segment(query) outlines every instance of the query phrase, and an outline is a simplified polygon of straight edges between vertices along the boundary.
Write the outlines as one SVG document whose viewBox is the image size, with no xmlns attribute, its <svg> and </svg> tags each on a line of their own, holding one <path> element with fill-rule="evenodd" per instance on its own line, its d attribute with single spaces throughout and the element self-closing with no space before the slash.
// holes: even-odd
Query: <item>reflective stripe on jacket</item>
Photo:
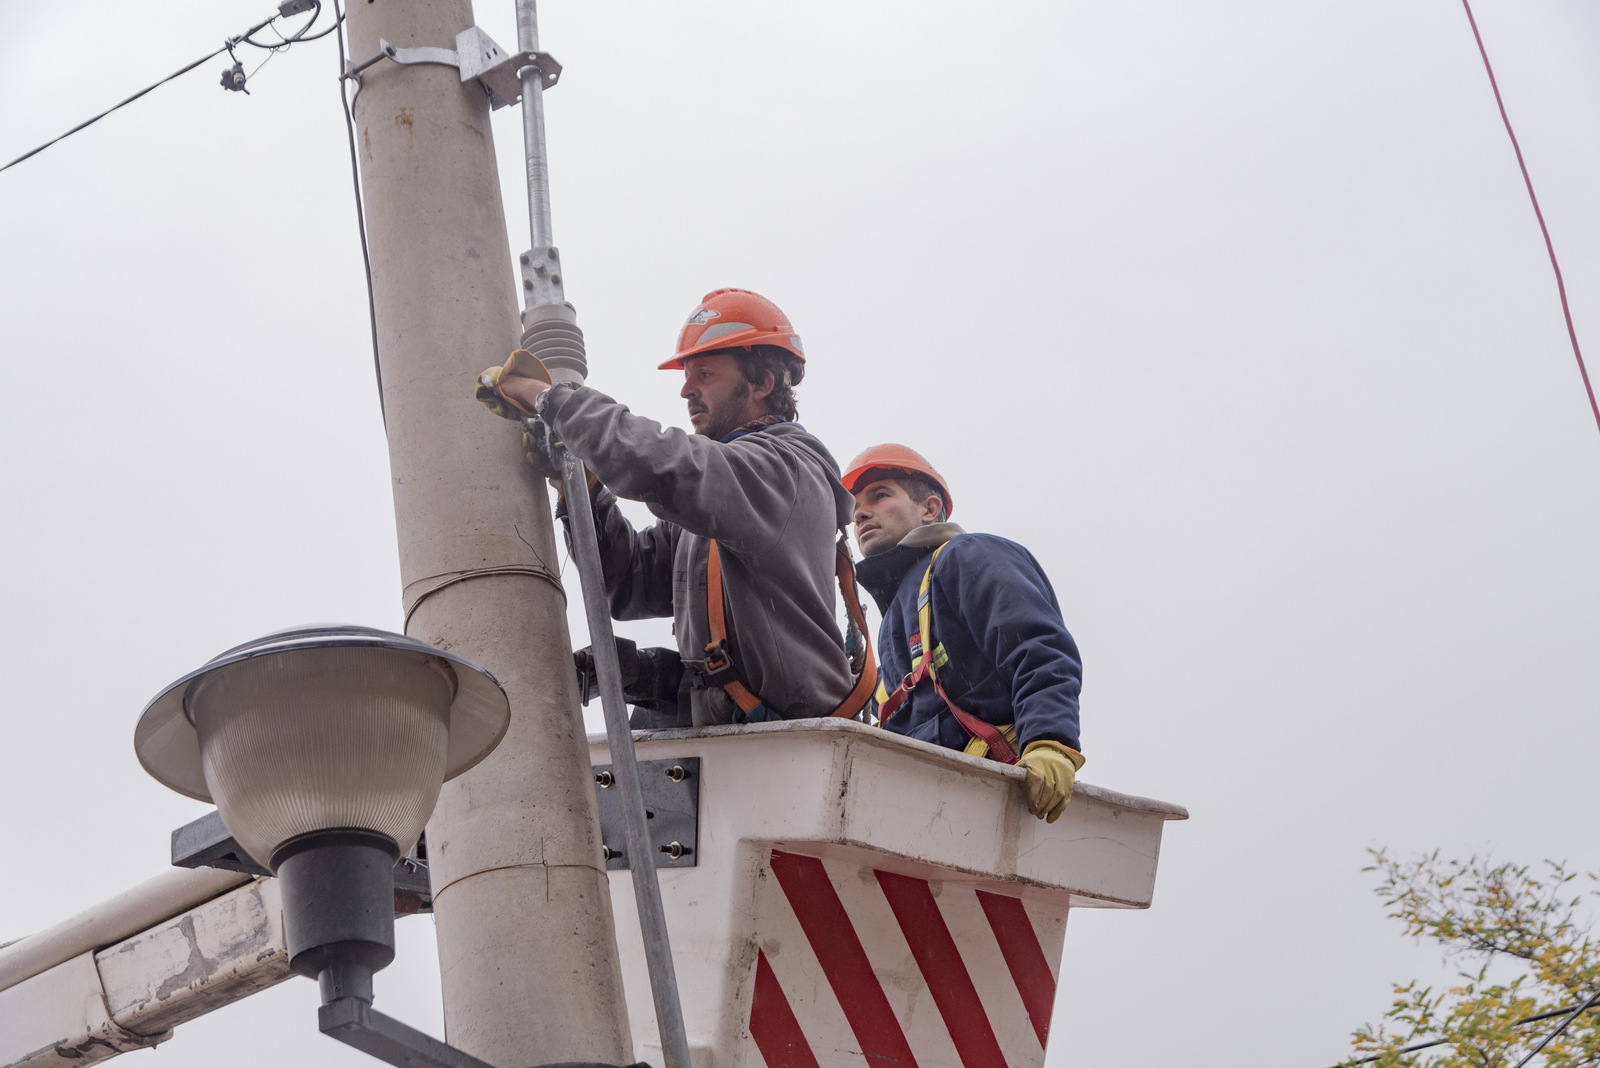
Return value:
<svg viewBox="0 0 1600 1068">
<path fill-rule="evenodd" d="M 1066 627 L 1051 584 L 1034 557 L 1021 545 L 990 534 L 968 534 L 950 522 L 916 528 L 898 546 L 858 562 L 857 576 L 883 612 L 877 650 L 884 689 L 892 691 L 920 654 L 917 612 L 918 591 L 934 550 L 946 544 L 932 571 L 932 639 L 945 655 L 937 661 L 940 684 L 965 711 L 992 724 L 1014 724 L 1021 747 L 1038 740 L 1054 740 L 1081 752 L 1079 733 L 1080 654 Z M 929 682 L 918 687 L 887 724 L 889 730 L 956 749 L 966 748 L 970 737 L 947 711 Z"/>
<path fill-rule="evenodd" d="M 706 571 L 709 539 L 717 539 L 723 565 L 730 648 L 747 686 L 785 719 L 828 715 L 852 689 L 853 681 L 836 618 L 835 546 L 839 528 L 848 522 L 853 501 L 838 482 L 838 465 L 821 442 L 796 423 L 784 422 L 716 441 L 641 417 L 597 390 L 554 390 L 542 413 L 554 434 L 587 464 L 605 488 L 595 488 L 595 515 L 612 614 L 617 620 L 672 616 L 677 647 L 687 666 L 703 660 L 709 636 Z M 690 697 L 695 725 L 732 722 L 735 705 L 722 689 L 695 688 Z M 661 522 L 636 531 L 617 507 L 616 496 L 642 501 Z"/>
</svg>

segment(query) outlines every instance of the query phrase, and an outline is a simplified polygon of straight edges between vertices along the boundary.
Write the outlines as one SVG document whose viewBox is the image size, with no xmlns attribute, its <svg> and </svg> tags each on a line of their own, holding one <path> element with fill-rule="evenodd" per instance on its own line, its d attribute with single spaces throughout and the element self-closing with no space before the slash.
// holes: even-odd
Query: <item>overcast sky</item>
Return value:
<svg viewBox="0 0 1600 1068">
<path fill-rule="evenodd" d="M 556 237 L 589 346 L 591 382 L 652 417 L 685 424 L 676 376 L 654 370 L 702 292 L 728 284 L 762 291 L 788 311 L 810 354 L 800 416 L 843 459 L 882 439 L 913 444 L 952 481 L 960 524 L 1022 541 L 1050 573 L 1086 663 L 1083 718 L 1087 781 L 1188 805 L 1194 819 L 1168 827 L 1151 911 L 1073 913 L 1049 1065 L 1325 1066 L 1347 1053 L 1349 1031 L 1382 1015 L 1392 981 L 1448 975 L 1435 950 L 1404 941 L 1372 895 L 1366 848 L 1600 865 L 1590 814 L 1600 733 L 1600 441 L 1567 340 L 1545 251 L 1458 0 L 1069 0 L 1065 3 L 737 4 L 546 0 L 542 41 L 567 67 L 547 102 Z M 163 685 L 228 646 L 291 622 L 336 619 L 400 629 L 399 583 L 385 441 L 378 412 L 332 38 L 275 57 L 239 95 L 218 88 L 219 58 L 0 177 L 0 491 L 6 708 L 0 718 L 0 803 L 6 811 L 0 942 L 45 926 L 162 870 L 171 829 L 204 811 L 146 776 L 130 746 L 136 714 Z M 1563 263 L 1577 328 L 1600 362 L 1600 13 L 1593 0 L 1479 0 L 1475 8 Z M 166 5 L 0 3 L 0 160 L 10 159 L 205 52 L 274 10 L 270 0 L 176 0 Z M 316 986 L 297 980 L 191 1024 L 128 1066 L 369 1065 L 315 1030 Z M 430 920 L 401 922 L 401 959 L 378 979 L 381 1008 L 440 1033 Z M 517 117 L 494 117 L 513 251 L 527 246 Z M 512 0 L 496 0 L 477 19 L 503 46 L 515 44 Z M 626 624 L 622 633 L 665 645 L 665 625 Z"/>
</svg>

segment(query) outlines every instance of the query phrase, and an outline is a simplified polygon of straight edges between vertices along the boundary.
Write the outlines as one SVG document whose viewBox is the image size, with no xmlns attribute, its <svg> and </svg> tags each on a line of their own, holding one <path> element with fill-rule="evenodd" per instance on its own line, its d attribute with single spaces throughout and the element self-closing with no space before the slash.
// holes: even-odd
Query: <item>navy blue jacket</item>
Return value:
<svg viewBox="0 0 1600 1068">
<path fill-rule="evenodd" d="M 1079 729 L 1080 655 L 1066 627 L 1051 584 L 1033 555 L 1017 543 L 989 534 L 967 534 L 949 523 L 920 527 L 895 547 L 858 562 L 857 578 L 875 599 L 882 613 L 877 651 L 883 685 L 891 693 L 912 666 L 912 645 L 918 641 L 917 596 L 933 550 L 949 539 L 934 567 L 932 583 L 932 640 L 948 653 L 949 663 L 936 668 L 939 681 L 954 702 L 965 711 L 992 724 L 1015 724 L 1020 748 L 1036 740 L 1052 740 L 1081 751 Z M 956 749 L 964 748 L 970 739 L 926 680 L 885 724 L 888 730 Z"/>
</svg>

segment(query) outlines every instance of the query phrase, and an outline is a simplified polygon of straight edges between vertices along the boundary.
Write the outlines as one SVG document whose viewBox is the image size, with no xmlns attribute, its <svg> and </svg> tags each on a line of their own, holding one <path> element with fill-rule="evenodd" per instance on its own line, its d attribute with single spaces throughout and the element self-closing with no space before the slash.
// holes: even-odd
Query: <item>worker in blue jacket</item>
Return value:
<svg viewBox="0 0 1600 1068">
<path fill-rule="evenodd" d="M 1080 750 L 1078 705 L 1082 664 L 1050 583 L 1037 561 L 1023 546 L 995 535 L 967 533 L 948 520 L 952 499 L 944 479 L 921 455 L 903 445 L 883 444 L 868 449 L 854 460 L 842 480 L 855 499 L 853 519 L 863 558 L 856 576 L 880 606 L 878 715 L 880 726 L 907 736 L 1028 768 L 1028 805 L 1033 814 L 1053 823 L 1065 808 L 1083 758 Z"/>
</svg>

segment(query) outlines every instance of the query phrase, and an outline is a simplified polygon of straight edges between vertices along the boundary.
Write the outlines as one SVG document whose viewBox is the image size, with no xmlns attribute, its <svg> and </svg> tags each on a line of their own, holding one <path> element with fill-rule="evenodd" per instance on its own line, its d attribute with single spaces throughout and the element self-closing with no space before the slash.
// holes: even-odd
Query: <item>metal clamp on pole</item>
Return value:
<svg viewBox="0 0 1600 1068">
<path fill-rule="evenodd" d="M 359 94 L 362 72 L 387 58 L 401 65 L 432 64 L 458 68 L 462 84 L 476 79 L 490 100 L 492 110 L 519 103 L 522 98 L 522 72 L 529 69 L 537 70 L 543 89 L 557 85 L 562 69 L 561 64 L 548 54 L 534 51 L 508 53 L 482 30 L 474 26 L 457 34 L 455 50 L 437 46 L 397 47 L 380 37 L 380 53 L 362 62 L 349 64 L 344 76 L 356 82 Z"/>
<path fill-rule="evenodd" d="M 553 458 L 560 462 L 571 527 L 573 555 L 579 572 L 612 761 L 610 773 L 622 819 L 625 856 L 638 859 L 654 855 L 624 693 L 585 468 L 580 460 L 560 448 Z M 689 1050 L 655 863 L 637 862 L 629 864 L 666 1068 L 690 1068 Z"/>
</svg>

